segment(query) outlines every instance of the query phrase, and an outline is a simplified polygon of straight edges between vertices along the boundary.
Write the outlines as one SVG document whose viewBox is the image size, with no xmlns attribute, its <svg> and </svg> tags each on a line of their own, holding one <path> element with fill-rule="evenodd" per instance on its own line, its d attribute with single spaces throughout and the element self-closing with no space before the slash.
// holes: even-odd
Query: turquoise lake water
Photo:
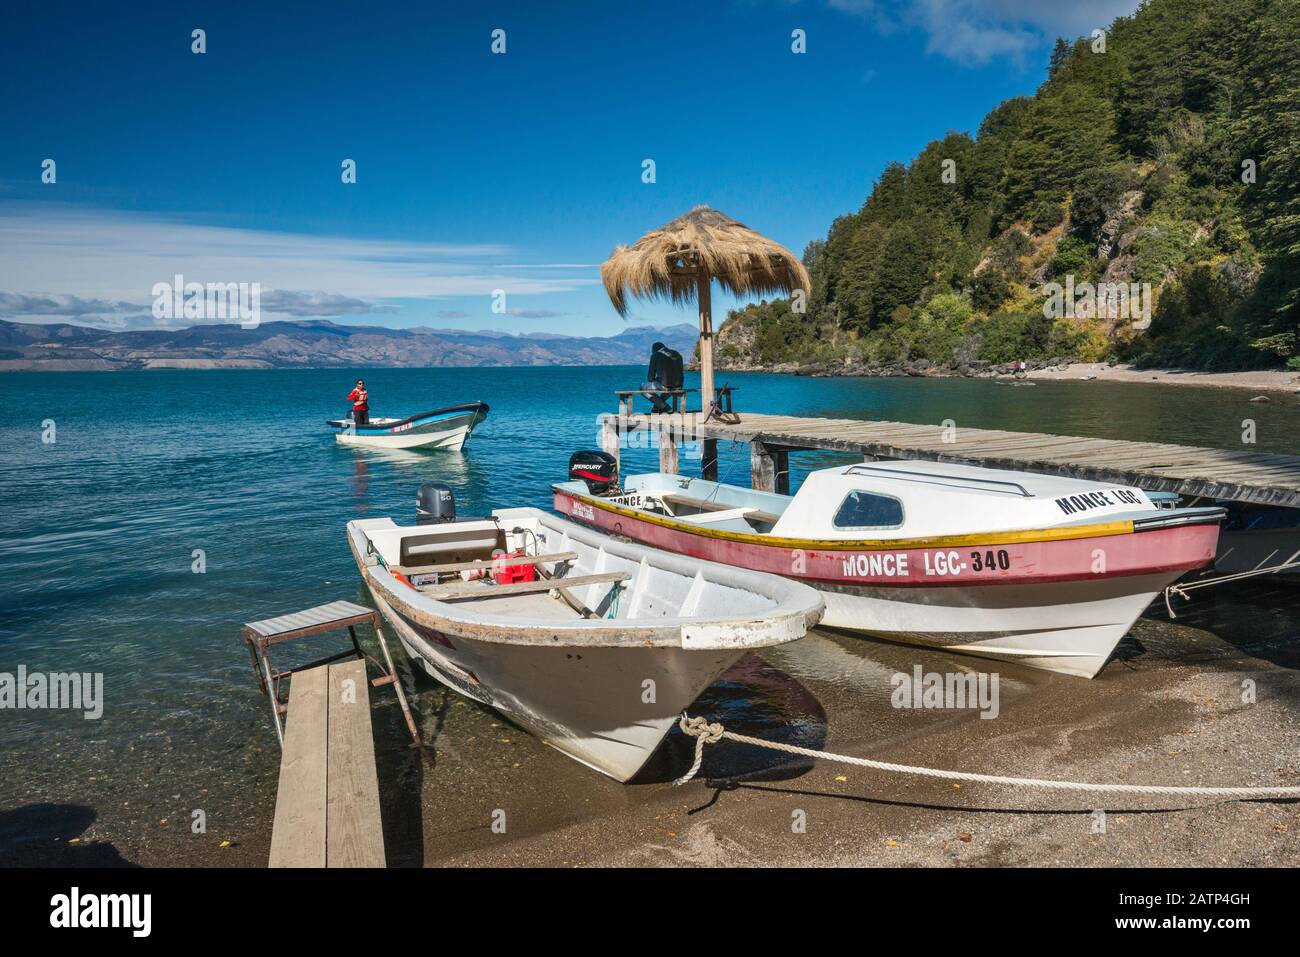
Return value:
<svg viewBox="0 0 1300 957">
<path fill-rule="evenodd" d="M 517 505 L 550 506 L 549 484 L 563 479 L 571 451 L 597 447 L 596 415 L 615 409 L 612 390 L 640 384 L 641 368 L 427 369 L 6 374 L 0 380 L 6 418 L 0 429 L 0 597 L 0 670 L 103 672 L 106 709 L 98 721 L 58 711 L 0 711 L 0 812 L 45 803 L 75 803 L 100 814 L 151 793 L 205 792 L 231 801 L 252 777 L 265 784 L 276 760 L 267 717 L 239 637 L 239 624 L 338 598 L 362 598 L 343 532 L 349 518 L 388 516 L 413 522 L 415 491 L 423 480 L 448 481 L 464 514 Z M 1242 448 L 1243 420 L 1254 420 L 1255 450 L 1300 453 L 1300 402 L 1278 393 L 1270 404 L 1251 403 L 1249 392 L 1090 382 L 1039 383 L 1028 387 L 965 379 L 822 379 L 726 373 L 740 410 L 939 423 Z M 463 452 L 387 453 L 337 446 L 322 420 L 345 413 L 344 397 L 360 374 L 368 381 L 374 415 L 399 414 L 474 400 L 488 401 L 492 412 Z M 748 449 L 721 447 L 723 480 L 748 484 Z M 807 453 L 791 457 L 795 483 L 808 469 L 842 459 Z M 625 472 L 657 468 L 654 449 L 626 451 Z M 698 459 L 683 456 L 682 471 L 698 471 Z M 197 551 L 207 567 L 195 571 Z"/>
</svg>

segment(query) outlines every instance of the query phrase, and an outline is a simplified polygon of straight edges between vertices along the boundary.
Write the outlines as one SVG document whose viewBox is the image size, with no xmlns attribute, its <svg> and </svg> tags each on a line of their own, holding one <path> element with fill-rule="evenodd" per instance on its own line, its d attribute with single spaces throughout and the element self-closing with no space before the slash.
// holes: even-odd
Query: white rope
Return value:
<svg viewBox="0 0 1300 957">
<path fill-rule="evenodd" d="M 704 718 L 690 718 L 683 712 L 679 721 L 679 726 L 683 732 L 696 738 L 694 761 L 689 770 L 682 776 L 674 780 L 673 785 L 680 786 L 690 781 L 697 773 L 702 763 L 704 746 L 709 743 L 714 743 L 726 736 L 736 738 L 734 734 L 726 731 L 720 723 L 708 723 Z"/>
<path fill-rule="evenodd" d="M 1163 593 L 1168 613 L 1172 619 L 1177 617 L 1170 601 L 1170 596 L 1175 595 L 1185 600 L 1191 600 L 1189 592 L 1197 589 L 1268 574 L 1275 574 L 1294 569 L 1300 569 L 1300 562 L 1292 561 L 1298 556 L 1294 555 L 1281 565 L 1264 567 L 1203 580 L 1191 583 L 1168 585 Z"/>
<path fill-rule="evenodd" d="M 684 733 L 696 739 L 695 759 L 687 773 L 673 782 L 674 786 L 684 785 L 697 774 L 701 764 L 705 745 L 724 739 L 777 751 L 839 762 L 883 771 L 970 782 L 1015 785 L 1044 789 L 1155 795 L 1193 795 L 1243 799 L 1300 797 L 1300 786 L 1229 787 L 1160 786 L 1124 784 L 1099 784 L 1001 776 L 933 769 L 836 754 L 728 732 L 721 723 L 710 723 L 699 717 L 690 717 L 683 712 L 678 725 Z"/>
</svg>

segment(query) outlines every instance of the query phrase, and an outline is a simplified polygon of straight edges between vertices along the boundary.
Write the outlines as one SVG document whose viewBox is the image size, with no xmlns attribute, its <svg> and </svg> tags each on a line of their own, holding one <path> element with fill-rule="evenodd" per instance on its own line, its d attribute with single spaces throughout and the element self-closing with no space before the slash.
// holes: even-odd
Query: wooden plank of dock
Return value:
<svg viewBox="0 0 1300 957">
<path fill-rule="evenodd" d="M 329 665 L 330 704 L 329 713 L 330 738 L 328 760 L 327 826 L 327 865 L 331 867 L 385 867 L 385 861 L 377 775 L 365 663 L 360 659 Z M 346 682 L 352 682 L 350 695 Z"/>
<path fill-rule="evenodd" d="M 328 675 L 325 666 L 301 672 L 293 678 L 290 690 L 290 717 L 285 734 L 270 854 L 270 867 L 324 867 L 326 863 L 326 816 L 328 717 Z"/>
<path fill-rule="evenodd" d="M 271 867 L 384 867 L 385 861 L 374 746 L 365 662 L 355 659 L 297 672 L 292 679 L 269 863 Z"/>
<path fill-rule="evenodd" d="M 767 449 L 842 451 L 880 458 L 938 461 L 1057 475 L 1201 497 L 1300 508 L 1300 456 L 1155 443 L 1066 436 L 907 423 L 741 413 L 738 423 L 700 422 L 696 415 L 639 415 L 616 425 L 620 430 L 673 428 L 692 438 L 760 444 Z M 755 470 L 756 481 L 768 470 Z"/>
</svg>

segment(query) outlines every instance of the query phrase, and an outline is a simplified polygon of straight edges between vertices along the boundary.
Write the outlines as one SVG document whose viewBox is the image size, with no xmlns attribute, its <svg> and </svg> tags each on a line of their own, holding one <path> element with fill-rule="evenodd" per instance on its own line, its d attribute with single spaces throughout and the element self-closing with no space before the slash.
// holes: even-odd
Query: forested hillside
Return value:
<svg viewBox="0 0 1300 957">
<path fill-rule="evenodd" d="M 1034 95 L 1005 101 L 986 115 L 975 136 L 954 132 L 932 142 L 908 164 L 892 163 L 883 171 L 861 210 L 838 218 L 803 254 L 814 284 L 804 314 L 783 299 L 732 312 L 719 335 L 720 365 L 736 367 L 792 362 L 854 367 L 924 360 L 953 367 L 1051 357 L 1204 368 L 1300 366 L 1300 0 L 1150 0 L 1132 17 L 1117 19 L 1103 39 L 1058 40 L 1045 81 Z M 1136 290 L 1149 283 L 1154 304 L 1144 316 L 1103 306 L 1058 317 L 1044 313 L 1055 283 L 1075 289 L 1111 282 Z"/>
</svg>

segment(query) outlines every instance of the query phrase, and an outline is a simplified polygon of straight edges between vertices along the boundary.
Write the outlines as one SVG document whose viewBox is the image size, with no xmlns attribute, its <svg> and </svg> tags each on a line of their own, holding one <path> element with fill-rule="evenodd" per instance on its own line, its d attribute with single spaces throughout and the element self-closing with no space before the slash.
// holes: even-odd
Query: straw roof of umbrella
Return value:
<svg viewBox="0 0 1300 957">
<path fill-rule="evenodd" d="M 697 298 L 701 275 L 716 280 L 722 288 L 738 296 L 789 293 L 799 287 L 810 293 L 812 285 L 804 265 L 790 250 L 707 205 L 700 205 L 666 225 L 652 231 L 630 246 L 618 246 L 601 268 L 601 279 L 616 311 L 626 317 L 630 298 L 669 299 L 677 304 Z"/>
</svg>

